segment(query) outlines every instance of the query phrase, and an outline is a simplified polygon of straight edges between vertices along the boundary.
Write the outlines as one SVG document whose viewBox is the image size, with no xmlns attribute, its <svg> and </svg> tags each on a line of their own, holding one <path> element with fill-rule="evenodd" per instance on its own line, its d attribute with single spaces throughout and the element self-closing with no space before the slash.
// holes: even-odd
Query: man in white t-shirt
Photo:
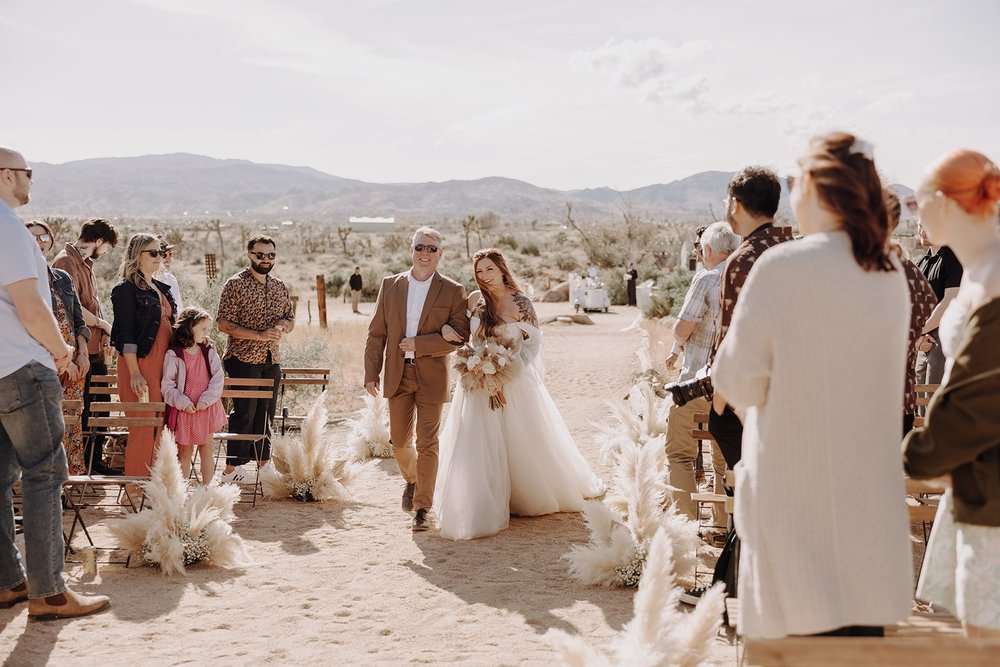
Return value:
<svg viewBox="0 0 1000 667">
<path fill-rule="evenodd" d="M 68 589 L 63 578 L 64 552 L 60 491 L 68 476 L 66 459 L 62 444 L 64 429 L 61 405 L 63 393 L 57 373 L 75 372 L 71 364 L 74 349 L 65 343 L 52 312 L 47 266 L 37 244 L 12 209 L 28 203 L 32 171 L 20 153 L 0 147 L 0 268 L 0 320 L 4 325 L 4 335 L 0 341 L 0 526 L 0 609 L 27 601 L 29 619 L 68 618 L 92 613 L 109 606 L 108 596 L 85 596 Z M 22 481 L 25 548 L 25 565 L 14 543 L 15 531 L 10 491 L 20 472 Z"/>
</svg>

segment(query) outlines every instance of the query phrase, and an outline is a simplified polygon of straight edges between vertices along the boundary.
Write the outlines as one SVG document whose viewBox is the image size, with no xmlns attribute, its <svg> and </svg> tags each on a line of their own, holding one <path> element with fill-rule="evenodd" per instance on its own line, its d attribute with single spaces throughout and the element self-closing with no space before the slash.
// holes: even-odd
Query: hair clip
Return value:
<svg viewBox="0 0 1000 667">
<path fill-rule="evenodd" d="M 849 154 L 859 154 L 868 159 L 873 161 L 873 145 L 867 141 L 856 137 L 854 141 L 848 150 Z"/>
</svg>

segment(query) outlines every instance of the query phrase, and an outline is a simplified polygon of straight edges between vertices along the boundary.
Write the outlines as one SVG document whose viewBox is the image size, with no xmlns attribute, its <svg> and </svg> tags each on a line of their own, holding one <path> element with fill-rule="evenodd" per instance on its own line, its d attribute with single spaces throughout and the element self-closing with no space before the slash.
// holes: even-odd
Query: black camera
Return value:
<svg viewBox="0 0 1000 667">
<path fill-rule="evenodd" d="M 682 407 L 690 401 L 694 399 L 703 397 L 711 401 L 714 391 L 710 376 L 710 366 L 705 366 L 698 370 L 695 377 L 686 381 L 667 385 L 663 388 L 670 393 L 674 404 L 678 407 Z"/>
</svg>

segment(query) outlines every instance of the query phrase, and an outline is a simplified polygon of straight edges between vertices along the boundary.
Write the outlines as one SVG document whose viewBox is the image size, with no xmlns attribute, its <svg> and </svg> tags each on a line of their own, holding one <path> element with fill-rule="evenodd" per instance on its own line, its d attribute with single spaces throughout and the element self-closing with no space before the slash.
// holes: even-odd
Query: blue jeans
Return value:
<svg viewBox="0 0 1000 667">
<path fill-rule="evenodd" d="M 64 563 L 64 545 L 62 531 L 61 489 L 68 476 L 67 463 L 63 446 L 62 387 L 54 371 L 39 363 L 33 361 L 0 380 L 0 488 L 3 504 L 0 508 L 0 591 L 12 588 L 26 580 L 20 554 L 14 543 L 12 489 L 20 470 L 22 479 L 24 528 L 28 592 L 30 598 L 43 598 L 63 592 L 66 587 L 62 574 Z"/>
</svg>

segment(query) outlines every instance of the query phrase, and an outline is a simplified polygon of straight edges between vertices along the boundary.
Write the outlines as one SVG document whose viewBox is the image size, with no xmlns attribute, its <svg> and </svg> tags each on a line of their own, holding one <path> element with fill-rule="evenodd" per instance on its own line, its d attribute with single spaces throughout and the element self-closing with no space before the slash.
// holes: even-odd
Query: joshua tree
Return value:
<svg viewBox="0 0 1000 667">
<path fill-rule="evenodd" d="M 350 256 L 347 245 L 347 239 L 352 231 L 352 227 L 348 226 L 338 226 L 337 229 L 338 235 L 341 241 L 342 245 L 343 254 L 346 256 Z"/>
</svg>

